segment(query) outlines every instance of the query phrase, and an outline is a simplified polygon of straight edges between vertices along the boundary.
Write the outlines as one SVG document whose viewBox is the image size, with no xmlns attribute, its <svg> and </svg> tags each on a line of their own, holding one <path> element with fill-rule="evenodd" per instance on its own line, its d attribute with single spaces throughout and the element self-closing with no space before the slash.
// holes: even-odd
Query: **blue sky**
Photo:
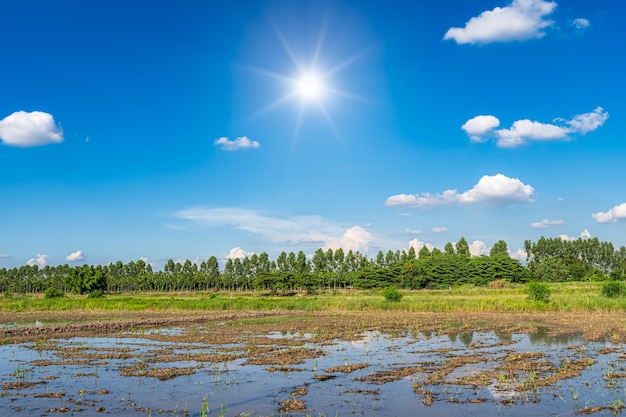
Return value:
<svg viewBox="0 0 626 417">
<path fill-rule="evenodd" d="M 358 1 L 247 1 L 243 2 L 64 0 L 58 1 L 3 1 L 3 63 L 0 69 L 0 268 L 32 264 L 97 264 L 145 258 L 159 269 L 167 259 L 220 259 L 265 251 L 274 259 L 282 250 L 312 254 L 318 247 L 352 249 L 373 256 L 379 251 L 440 247 L 465 236 L 475 254 L 485 253 L 497 240 L 504 239 L 515 257 L 526 239 L 595 237 L 626 246 L 626 148 L 623 143 L 626 120 L 626 63 L 621 48 L 626 38 L 621 20 L 626 7 L 615 1 L 558 1 L 528 0 L 408 2 Z"/>
</svg>

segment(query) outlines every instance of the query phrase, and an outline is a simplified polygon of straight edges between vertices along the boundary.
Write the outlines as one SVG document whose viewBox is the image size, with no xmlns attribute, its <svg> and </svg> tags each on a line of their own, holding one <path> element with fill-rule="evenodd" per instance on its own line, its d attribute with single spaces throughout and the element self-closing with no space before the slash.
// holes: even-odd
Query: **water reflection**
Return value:
<svg viewBox="0 0 626 417">
<path fill-rule="evenodd" d="M 356 415 L 375 416 L 464 414 L 481 416 L 516 415 L 577 415 L 586 404 L 599 408 L 596 415 L 610 415 L 614 410 L 609 407 L 624 393 L 624 378 L 616 372 L 610 386 L 604 382 L 607 370 L 624 368 L 621 345 L 607 350 L 605 343 L 584 342 L 580 335 L 552 336 L 544 329 L 532 335 L 465 331 L 441 335 L 408 331 L 392 338 L 379 332 L 369 332 L 352 341 L 335 340 L 332 344 L 317 345 L 310 342 L 312 335 L 287 332 L 242 335 L 241 343 L 215 344 L 185 341 L 185 335 L 204 330 L 173 328 L 106 338 L 78 338 L 0 347 L 1 414 L 27 410 L 32 415 L 51 415 L 64 407 L 65 413 L 80 413 L 84 416 L 100 413 L 125 416 L 159 414 L 200 416 L 203 404 L 208 404 L 208 416 L 265 415 Z M 302 401 L 305 408 L 301 413 L 284 408 L 298 404 L 292 400 Z M 576 345 L 585 345 L 585 354 L 568 348 Z M 265 340 L 278 340 L 281 345 L 267 345 Z M 275 362 L 263 361 L 279 353 Z M 290 339 L 297 341 L 293 346 L 283 343 Z M 265 338 L 257 348 L 254 339 Z M 566 370 L 570 375 L 559 380 Z"/>
</svg>

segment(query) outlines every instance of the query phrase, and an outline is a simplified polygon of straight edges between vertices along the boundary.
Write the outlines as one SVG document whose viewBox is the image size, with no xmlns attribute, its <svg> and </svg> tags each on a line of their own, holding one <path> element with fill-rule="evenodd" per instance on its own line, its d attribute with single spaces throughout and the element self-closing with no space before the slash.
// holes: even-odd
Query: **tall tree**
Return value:
<svg viewBox="0 0 626 417">
<path fill-rule="evenodd" d="M 456 253 L 460 255 L 470 256 L 469 245 L 465 238 L 461 237 L 458 242 L 457 242 L 455 247 L 456 249 Z"/>
<path fill-rule="evenodd" d="M 508 250 L 508 246 L 504 240 L 498 240 L 492 247 L 490 251 L 490 256 L 494 256 L 499 255 L 509 256 Z"/>
</svg>

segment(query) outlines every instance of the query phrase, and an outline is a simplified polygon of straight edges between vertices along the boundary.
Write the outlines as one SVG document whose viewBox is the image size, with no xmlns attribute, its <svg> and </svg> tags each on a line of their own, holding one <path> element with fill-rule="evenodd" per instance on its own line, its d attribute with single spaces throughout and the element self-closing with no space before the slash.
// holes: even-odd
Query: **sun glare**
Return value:
<svg viewBox="0 0 626 417">
<path fill-rule="evenodd" d="M 303 73 L 296 81 L 296 92 L 299 96 L 305 100 L 320 100 L 323 96 L 325 90 L 325 86 L 322 78 L 318 75 L 314 73 Z"/>
<path fill-rule="evenodd" d="M 274 31 L 286 55 L 291 60 L 292 68 L 283 72 L 276 72 L 253 67 L 249 69 L 262 75 L 279 80 L 285 88 L 281 89 L 284 94 L 260 110 L 256 116 L 270 111 L 280 106 L 287 105 L 292 101 L 299 101 L 295 106 L 291 106 L 297 113 L 295 132 L 297 136 L 306 114 L 321 115 L 338 138 L 340 136 L 332 117 L 332 111 L 338 107 L 334 100 L 338 98 L 345 98 L 363 100 L 360 96 L 353 94 L 336 87 L 341 84 L 340 72 L 344 70 L 365 55 L 369 50 L 365 50 L 329 66 L 327 60 L 321 58 L 326 37 L 326 23 L 325 21 L 309 58 L 303 59 L 304 51 L 295 51 L 289 43 L 286 36 L 274 25 Z"/>
</svg>

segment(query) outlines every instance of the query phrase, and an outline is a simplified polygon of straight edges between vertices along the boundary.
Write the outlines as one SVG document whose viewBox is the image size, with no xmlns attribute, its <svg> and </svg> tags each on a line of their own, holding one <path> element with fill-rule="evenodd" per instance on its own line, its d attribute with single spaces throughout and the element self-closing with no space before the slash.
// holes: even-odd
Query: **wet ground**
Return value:
<svg viewBox="0 0 626 417">
<path fill-rule="evenodd" d="M 109 321 L 97 316 L 76 323 L 54 324 L 41 321 L 35 326 L 20 326 L 31 317 L 5 322 L 0 335 L 5 344 L 0 347 L 0 415 L 19 415 L 226 416 L 339 416 L 474 415 L 479 416 L 616 415 L 626 406 L 626 354 L 623 343 L 624 317 L 617 314 L 471 314 L 465 313 L 419 314 L 378 312 L 288 313 L 284 312 L 208 313 L 173 317 L 171 313 L 144 318 L 128 316 Z"/>
</svg>

